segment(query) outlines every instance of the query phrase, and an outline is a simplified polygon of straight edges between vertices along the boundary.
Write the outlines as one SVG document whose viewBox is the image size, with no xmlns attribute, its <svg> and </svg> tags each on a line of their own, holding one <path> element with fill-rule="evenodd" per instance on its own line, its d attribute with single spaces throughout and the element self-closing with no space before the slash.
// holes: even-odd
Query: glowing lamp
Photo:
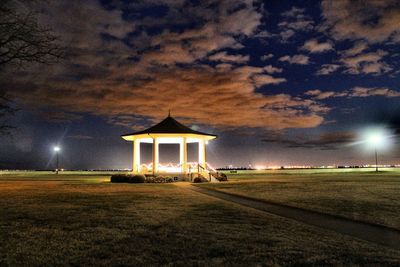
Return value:
<svg viewBox="0 0 400 267">
<path fill-rule="evenodd" d="M 383 139 L 383 136 L 377 133 L 373 134 L 372 134 L 368 137 L 367 141 L 372 145 L 377 146 L 382 143 Z"/>
<path fill-rule="evenodd" d="M 378 150 L 384 150 L 389 148 L 390 146 L 391 140 L 389 140 L 393 137 L 388 129 L 384 128 L 374 127 L 375 128 L 370 128 L 365 130 L 362 136 L 362 140 L 361 143 L 365 143 L 366 144 L 366 148 L 371 151 L 371 150 L 374 151 L 375 159 L 375 168 L 377 172 L 378 170 Z"/>
<path fill-rule="evenodd" d="M 53 149 L 56 154 L 56 168 L 55 173 L 58 174 L 59 170 L 59 151 L 62 149 L 58 146 L 54 146 L 56 147 L 53 147 Z"/>
</svg>

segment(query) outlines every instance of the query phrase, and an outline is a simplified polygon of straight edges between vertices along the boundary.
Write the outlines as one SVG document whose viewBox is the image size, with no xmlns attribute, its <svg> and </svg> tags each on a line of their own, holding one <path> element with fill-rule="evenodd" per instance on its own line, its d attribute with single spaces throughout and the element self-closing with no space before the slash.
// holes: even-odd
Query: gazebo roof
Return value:
<svg viewBox="0 0 400 267">
<path fill-rule="evenodd" d="M 124 137 L 133 136 L 147 134 L 183 134 L 198 135 L 207 136 L 215 138 L 218 137 L 215 135 L 206 133 L 198 131 L 196 131 L 182 124 L 173 118 L 169 115 L 168 116 L 168 117 L 163 120 L 159 123 L 147 129 L 140 131 L 128 134 L 122 135 L 121 137 L 125 139 L 127 139 Z"/>
</svg>

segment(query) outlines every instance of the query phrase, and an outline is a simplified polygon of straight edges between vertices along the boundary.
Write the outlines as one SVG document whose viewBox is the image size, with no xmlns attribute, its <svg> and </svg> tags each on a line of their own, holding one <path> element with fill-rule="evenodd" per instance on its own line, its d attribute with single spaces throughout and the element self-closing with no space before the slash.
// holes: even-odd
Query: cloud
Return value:
<svg viewBox="0 0 400 267">
<path fill-rule="evenodd" d="M 340 68 L 340 65 L 336 64 L 323 64 L 320 69 L 316 72 L 316 75 L 326 75 L 330 74 L 334 72 Z"/>
<path fill-rule="evenodd" d="M 309 20 L 297 20 L 293 22 L 290 22 L 284 21 L 278 24 L 278 26 L 282 28 L 291 29 L 295 31 L 308 31 L 313 29 L 313 21 Z"/>
<path fill-rule="evenodd" d="M 83 135 L 80 134 L 76 135 L 68 135 L 67 138 L 75 139 L 84 140 L 89 140 L 93 139 L 93 137 L 88 135 Z"/>
<path fill-rule="evenodd" d="M 311 39 L 307 41 L 306 41 L 301 49 L 304 50 L 306 50 L 311 53 L 322 53 L 328 51 L 333 50 L 333 44 L 330 42 L 326 42 L 320 43 L 315 39 Z"/>
<path fill-rule="evenodd" d="M 342 51 L 341 52 L 342 55 L 346 57 L 353 56 L 357 55 L 366 50 L 368 47 L 367 43 L 363 41 L 359 41 L 355 43 L 354 43 L 353 47 L 350 48 L 346 50 Z"/>
<path fill-rule="evenodd" d="M 265 30 L 264 30 L 262 31 L 261 31 L 254 35 L 254 37 L 259 38 L 269 38 L 275 36 L 269 32 Z"/>
<path fill-rule="evenodd" d="M 335 132 L 331 133 L 324 133 L 318 136 L 314 137 L 305 137 L 303 136 L 291 139 L 279 137 L 263 139 L 262 141 L 276 143 L 284 145 L 288 147 L 295 148 L 311 148 L 325 150 L 334 150 L 345 144 L 353 142 L 356 138 L 356 134 L 351 132 Z"/>
<path fill-rule="evenodd" d="M 381 60 L 381 59 L 388 54 L 387 52 L 382 50 L 377 50 L 379 51 L 367 53 L 355 55 L 356 56 L 343 57 L 339 60 L 344 66 L 347 69 L 343 72 L 351 74 L 374 74 L 378 75 L 380 74 L 387 73 L 393 69 L 386 63 Z"/>
<path fill-rule="evenodd" d="M 256 87 L 259 87 L 263 85 L 274 84 L 278 84 L 288 81 L 284 78 L 277 78 L 273 77 L 270 75 L 256 75 L 252 77 L 255 83 Z"/>
<path fill-rule="evenodd" d="M 265 55 L 261 56 L 261 60 L 265 61 L 270 59 L 274 57 L 274 55 L 270 53 L 270 54 Z"/>
<path fill-rule="evenodd" d="M 372 52 L 365 53 L 364 51 L 368 49 L 368 45 L 363 41 L 355 42 L 351 48 L 339 52 L 340 57 L 335 64 L 323 64 L 321 68 L 317 71 L 316 75 L 327 75 L 332 73 L 338 70 L 338 69 L 342 69 L 344 73 L 355 75 L 360 74 L 366 74 L 379 75 L 387 73 L 394 69 L 387 63 L 383 61 L 384 57 L 389 53 L 381 49 L 376 51 Z"/>
<path fill-rule="evenodd" d="M 350 90 L 349 95 L 349 96 L 354 97 L 364 97 L 375 96 L 394 97 L 400 97 L 400 92 L 392 90 L 388 88 L 381 88 L 377 87 L 373 88 L 359 87 L 355 87 Z"/>
<path fill-rule="evenodd" d="M 287 41 L 299 31 L 306 32 L 312 30 L 314 27 L 314 21 L 310 17 L 305 15 L 305 9 L 293 7 L 291 9 L 282 13 L 281 15 L 285 19 L 279 23 L 278 22 L 278 26 L 282 31 L 278 34 L 283 42 L 289 42 Z"/>
<path fill-rule="evenodd" d="M 304 15 L 305 10 L 304 8 L 300 8 L 293 6 L 290 10 L 284 11 L 285 12 L 281 13 L 281 16 L 288 17 L 303 17 Z"/>
<path fill-rule="evenodd" d="M 324 24 L 321 30 L 329 32 L 334 39 L 339 40 L 343 40 L 347 39 L 352 40 L 363 39 L 371 43 L 379 43 L 387 40 L 398 41 L 394 38 L 400 33 L 400 6 L 399 2 L 395 0 L 379 1 L 360 1 L 344 0 L 338 1 L 324 0 L 321 4 L 322 12 L 324 19 Z"/>
<path fill-rule="evenodd" d="M 316 89 L 317 90 L 310 90 L 305 92 L 304 94 L 307 95 L 311 96 L 316 99 L 321 100 L 333 97 L 337 97 L 338 95 L 338 93 L 331 91 L 324 91 L 324 92 L 320 90 Z"/>
<path fill-rule="evenodd" d="M 322 105 L 311 100 L 306 100 L 292 97 L 286 94 L 271 95 L 267 96 L 255 92 L 255 86 L 268 83 L 277 83 L 283 81 L 264 74 L 263 68 L 249 67 L 243 67 L 222 71 L 203 66 L 191 68 L 161 68 L 149 79 L 139 80 L 139 77 L 130 83 L 119 83 L 113 80 L 107 83 L 99 79 L 87 80 L 78 84 L 74 83 L 50 84 L 37 88 L 28 96 L 24 94 L 18 95 L 20 102 L 28 106 L 46 105 L 63 109 L 89 113 L 114 118 L 114 123 L 118 124 L 121 115 L 139 115 L 151 118 L 156 121 L 166 116 L 170 108 L 175 116 L 187 123 L 200 123 L 225 128 L 257 127 L 277 129 L 315 127 L 324 121 L 321 116 L 325 111 Z M 135 120 L 131 119 L 131 125 L 135 124 Z M 106 90 L 111 85 L 113 90 Z M 120 78 L 120 69 L 117 74 Z M 62 91 L 63 96 L 59 97 Z"/>
<path fill-rule="evenodd" d="M 73 113 L 56 110 L 52 110 L 46 109 L 44 110 L 40 110 L 35 113 L 40 116 L 40 118 L 50 122 L 60 123 L 69 122 L 76 120 L 82 119 L 82 115 L 75 114 Z"/>
<path fill-rule="evenodd" d="M 280 32 L 280 36 L 283 41 L 283 42 L 287 42 L 291 37 L 295 35 L 295 31 L 291 29 L 286 29 Z"/>
<path fill-rule="evenodd" d="M 283 71 L 282 68 L 273 67 L 272 65 L 268 65 L 264 67 L 264 69 L 267 73 L 271 74 L 276 73 L 281 73 Z"/>
<path fill-rule="evenodd" d="M 349 98 L 354 97 L 362 97 L 379 96 L 391 98 L 394 97 L 400 97 L 400 92 L 383 87 L 372 87 L 372 88 L 356 86 L 348 90 L 343 91 L 339 92 L 330 91 L 312 90 L 307 91 L 303 94 L 313 97 L 314 99 L 321 100 L 329 98 L 338 97 L 345 97 Z"/>
<path fill-rule="evenodd" d="M 249 61 L 249 56 L 237 55 L 231 55 L 227 54 L 227 52 L 223 51 L 225 52 L 220 52 L 212 55 L 208 57 L 209 60 L 214 61 L 218 61 L 235 63 L 239 64 L 241 63 L 245 63 Z"/>
<path fill-rule="evenodd" d="M 309 58 L 308 56 L 299 54 L 300 55 L 288 56 L 289 55 L 285 56 L 279 58 L 279 61 L 286 62 L 291 63 L 289 64 L 294 64 L 305 65 L 309 64 Z"/>
<path fill-rule="evenodd" d="M 123 19 L 121 15 L 126 3 L 119 2 L 116 9 L 108 10 L 96 2 L 85 1 L 74 5 L 67 12 L 64 3 L 54 2 L 46 12 L 54 19 L 48 22 L 58 27 L 64 38 L 69 40 L 72 52 L 68 61 L 61 64 L 23 72 L 14 80 L 2 79 L 0 86 L 9 87 L 19 104 L 36 109 L 56 109 L 71 113 L 94 114 L 102 117 L 113 124 L 136 129 L 163 119 L 171 108 L 174 116 L 186 123 L 206 124 L 225 129 L 235 129 L 245 127 L 271 129 L 300 128 L 316 127 L 324 121 L 323 117 L 329 108 L 311 99 L 304 99 L 286 94 L 263 94 L 257 91 L 258 86 L 284 83 L 286 79 L 269 75 L 279 72 L 279 68 L 230 64 L 239 61 L 243 64 L 249 64 L 247 57 L 235 52 L 243 46 L 241 42 L 255 36 L 263 14 L 249 1 L 213 1 L 187 4 L 177 1 L 170 5 L 168 1 L 162 2 L 169 6 L 165 17 L 155 18 L 150 17 Z M 128 8 L 152 8 L 155 1 L 134 1 Z M 289 58 L 295 64 L 308 63 L 308 56 L 299 55 Z M 108 22 L 101 21 L 92 15 L 107 13 Z M 220 64 L 207 62 L 209 57 Z M 107 28 L 107 23 L 115 25 L 111 29 Z M 220 51 L 228 48 L 230 54 Z"/>
</svg>

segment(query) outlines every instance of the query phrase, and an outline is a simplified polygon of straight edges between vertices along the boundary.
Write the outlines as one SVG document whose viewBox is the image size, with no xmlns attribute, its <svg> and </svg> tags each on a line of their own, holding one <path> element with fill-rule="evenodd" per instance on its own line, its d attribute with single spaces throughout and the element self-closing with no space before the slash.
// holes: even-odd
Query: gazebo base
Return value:
<svg viewBox="0 0 400 267">
<path fill-rule="evenodd" d="M 193 182 L 194 179 L 198 177 L 202 177 L 203 178 L 209 182 L 219 182 L 219 180 L 211 173 L 196 173 L 198 172 L 187 173 L 175 172 L 177 173 L 169 172 L 162 172 L 156 173 L 154 176 L 153 174 L 149 172 L 150 173 L 143 173 L 145 176 L 150 177 L 160 177 L 158 176 L 166 177 L 170 177 L 174 179 L 176 181 L 186 181 Z"/>
</svg>

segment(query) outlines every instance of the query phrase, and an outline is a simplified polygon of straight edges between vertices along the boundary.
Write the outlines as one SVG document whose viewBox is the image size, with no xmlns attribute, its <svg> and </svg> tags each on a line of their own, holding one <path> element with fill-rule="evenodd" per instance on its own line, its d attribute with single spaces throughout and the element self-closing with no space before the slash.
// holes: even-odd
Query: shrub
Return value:
<svg viewBox="0 0 400 267">
<path fill-rule="evenodd" d="M 161 183 L 165 182 L 165 180 L 162 176 L 158 176 L 149 175 L 145 177 L 147 178 L 146 179 L 145 182 L 148 183 Z"/>
<path fill-rule="evenodd" d="M 218 175 L 216 177 L 217 180 L 221 182 L 223 181 L 227 181 L 228 179 L 227 180 L 227 175 L 223 173 L 218 173 Z"/>
<path fill-rule="evenodd" d="M 146 177 L 144 175 L 140 174 L 135 174 L 137 175 L 130 175 L 129 180 L 130 183 L 144 183 L 146 181 Z"/>
<path fill-rule="evenodd" d="M 161 176 L 158 176 L 154 178 L 154 182 L 157 183 L 165 183 L 166 182 L 165 177 Z"/>
<path fill-rule="evenodd" d="M 145 181 L 145 176 L 140 174 L 133 175 L 127 174 L 117 174 L 111 176 L 110 181 L 113 183 L 144 183 Z"/>
<path fill-rule="evenodd" d="M 117 175 L 112 175 L 110 181 L 114 183 L 170 183 L 174 182 L 174 178 L 170 177 L 158 176 L 154 177 L 153 175 L 149 175 L 135 174 L 136 175 L 128 174 L 115 174 Z"/>
<path fill-rule="evenodd" d="M 126 183 L 130 180 L 129 179 L 128 175 L 124 174 L 115 174 L 117 175 L 112 175 L 110 179 L 111 182 L 114 183 Z"/>
<path fill-rule="evenodd" d="M 202 179 L 200 177 L 196 177 L 195 179 L 194 177 L 193 183 L 202 183 Z"/>
<path fill-rule="evenodd" d="M 151 176 L 146 176 L 146 178 L 145 182 L 148 183 L 155 183 L 155 178 Z"/>
<path fill-rule="evenodd" d="M 208 182 L 208 180 L 204 177 L 202 175 L 198 175 L 200 176 L 194 178 L 193 181 L 193 183 L 199 183 Z"/>
</svg>

